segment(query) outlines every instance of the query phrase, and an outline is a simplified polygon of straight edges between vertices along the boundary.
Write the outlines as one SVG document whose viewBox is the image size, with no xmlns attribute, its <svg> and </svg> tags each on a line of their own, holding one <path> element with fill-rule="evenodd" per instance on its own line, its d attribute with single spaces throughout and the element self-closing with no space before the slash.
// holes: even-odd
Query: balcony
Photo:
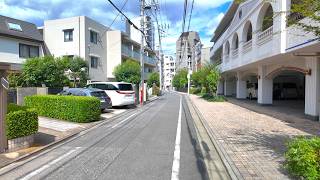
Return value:
<svg viewBox="0 0 320 180">
<path fill-rule="evenodd" d="M 121 48 L 122 52 L 122 55 L 129 57 L 135 60 L 140 62 L 140 52 L 133 50 L 128 46 L 124 45 L 123 44 Z M 144 55 L 144 61 L 147 65 L 148 64 L 156 66 L 157 62 L 157 61 L 156 57 L 150 57 L 146 55 Z"/>
<path fill-rule="evenodd" d="M 252 47 L 252 40 L 248 41 L 243 44 L 243 53 L 247 53 L 247 52 L 251 51 Z"/>
<path fill-rule="evenodd" d="M 232 57 L 234 58 L 238 57 L 239 53 L 239 49 L 236 49 L 232 50 L 231 54 L 232 52 Z"/>
<path fill-rule="evenodd" d="M 258 45 L 261 45 L 271 40 L 273 35 L 273 26 L 270 27 L 264 31 L 258 34 Z"/>
</svg>

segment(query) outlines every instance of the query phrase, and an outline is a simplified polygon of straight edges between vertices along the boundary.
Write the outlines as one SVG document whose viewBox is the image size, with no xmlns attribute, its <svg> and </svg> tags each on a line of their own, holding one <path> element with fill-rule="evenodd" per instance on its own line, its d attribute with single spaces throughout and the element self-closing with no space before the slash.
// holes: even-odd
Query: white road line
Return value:
<svg viewBox="0 0 320 180">
<path fill-rule="evenodd" d="M 174 157 L 172 167 L 172 171 L 171 180 L 179 180 L 179 176 L 180 162 L 180 151 L 181 133 L 181 120 L 182 102 L 182 98 L 180 95 L 180 102 L 179 113 L 177 129 L 175 144 Z"/>
<path fill-rule="evenodd" d="M 125 119 L 118 123 L 111 127 L 113 128 L 117 127 L 129 119 L 137 114 L 138 113 L 135 113 Z"/>
<path fill-rule="evenodd" d="M 74 148 L 76 149 L 71 150 L 65 154 L 54 160 L 38 169 L 28 174 L 19 180 L 28 180 L 35 176 L 39 174 L 43 171 L 47 169 L 51 166 L 55 164 L 63 159 L 67 157 L 78 150 L 79 149 L 81 148 L 79 147 Z"/>
</svg>

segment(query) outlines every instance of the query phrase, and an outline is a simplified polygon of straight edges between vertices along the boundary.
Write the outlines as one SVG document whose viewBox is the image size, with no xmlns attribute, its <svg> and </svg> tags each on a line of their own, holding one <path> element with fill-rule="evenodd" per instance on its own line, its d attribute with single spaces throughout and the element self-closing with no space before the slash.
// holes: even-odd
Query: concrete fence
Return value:
<svg viewBox="0 0 320 180">
<path fill-rule="evenodd" d="M 48 88 L 46 87 L 26 87 L 22 88 L 17 88 L 17 104 L 20 105 L 24 105 L 24 99 L 26 96 L 37 95 L 47 95 L 48 93 Z"/>
</svg>

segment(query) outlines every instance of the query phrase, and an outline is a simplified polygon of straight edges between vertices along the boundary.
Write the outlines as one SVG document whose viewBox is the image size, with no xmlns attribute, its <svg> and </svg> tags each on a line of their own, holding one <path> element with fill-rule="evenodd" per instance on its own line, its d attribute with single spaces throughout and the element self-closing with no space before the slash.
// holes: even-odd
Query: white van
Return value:
<svg viewBox="0 0 320 180">
<path fill-rule="evenodd" d="M 119 82 L 93 82 L 95 83 L 90 83 L 85 87 L 90 88 L 95 88 L 99 89 L 104 90 L 111 99 L 112 103 L 112 106 L 117 106 L 134 105 L 135 103 L 135 92 L 131 83 Z"/>
</svg>

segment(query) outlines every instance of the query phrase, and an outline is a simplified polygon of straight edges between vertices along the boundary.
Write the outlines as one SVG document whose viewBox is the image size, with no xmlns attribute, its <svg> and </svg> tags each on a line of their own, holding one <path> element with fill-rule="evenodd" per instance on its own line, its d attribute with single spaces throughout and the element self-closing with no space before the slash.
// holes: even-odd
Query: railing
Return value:
<svg viewBox="0 0 320 180">
<path fill-rule="evenodd" d="M 239 54 L 239 49 L 236 49 L 232 50 L 232 57 L 237 57 Z"/>
<path fill-rule="evenodd" d="M 260 45 L 270 40 L 271 40 L 271 39 L 273 35 L 273 26 L 270 27 L 264 31 L 259 34 L 258 35 L 258 44 Z"/>
<path fill-rule="evenodd" d="M 130 47 L 123 45 L 122 46 L 122 55 L 124 55 L 134 59 L 135 60 L 139 61 L 140 59 L 140 52 L 135 51 L 130 48 Z M 156 65 L 157 61 L 155 57 L 151 57 L 144 55 L 144 62 L 149 64 Z"/>
<path fill-rule="evenodd" d="M 249 52 L 252 48 L 252 40 L 248 41 L 243 44 L 243 53 L 245 53 Z"/>
</svg>

